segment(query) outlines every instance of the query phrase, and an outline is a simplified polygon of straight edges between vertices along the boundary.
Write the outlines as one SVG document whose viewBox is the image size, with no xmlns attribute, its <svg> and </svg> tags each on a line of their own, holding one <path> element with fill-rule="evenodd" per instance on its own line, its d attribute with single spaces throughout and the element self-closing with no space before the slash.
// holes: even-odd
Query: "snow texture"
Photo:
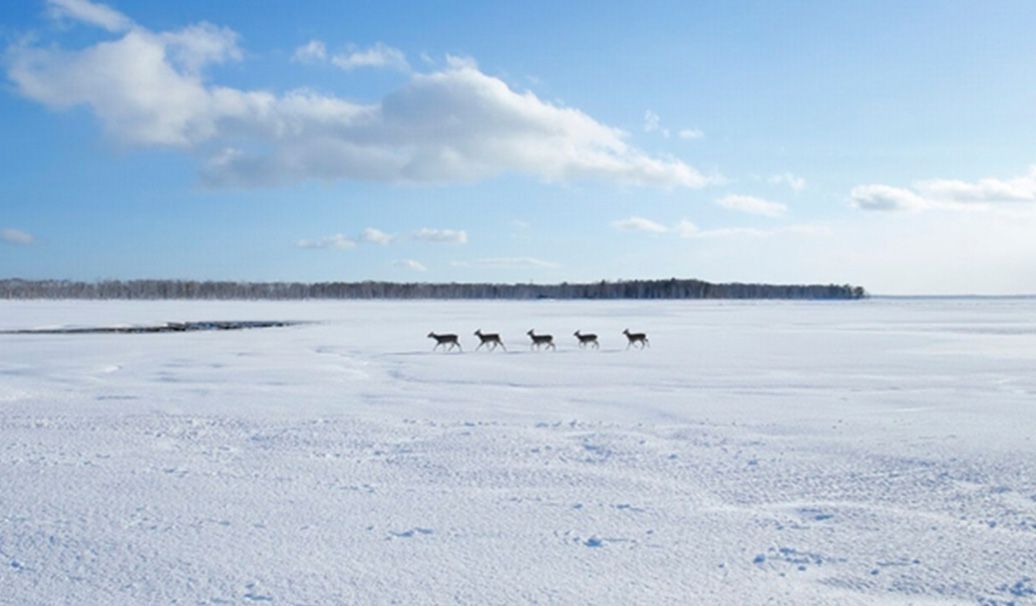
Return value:
<svg viewBox="0 0 1036 606">
<path fill-rule="evenodd" d="M 312 302 L 0 302 L 0 329 L 155 325 L 182 321 L 291 320 L 307 324 L 254 330 L 156 334 L 0 335 L 0 604 L 88 604 L 631 603 L 648 604 L 1035 604 L 1036 589 L 1036 300 L 888 300 L 855 302 Z M 465 353 L 433 353 L 429 331 L 458 333 Z M 474 352 L 476 329 L 501 333 L 508 351 Z M 558 352 L 531 352 L 525 331 L 554 334 Z M 622 329 L 649 334 L 651 348 L 627 351 Z M 601 350 L 578 350 L 575 329 L 600 334 Z"/>
</svg>

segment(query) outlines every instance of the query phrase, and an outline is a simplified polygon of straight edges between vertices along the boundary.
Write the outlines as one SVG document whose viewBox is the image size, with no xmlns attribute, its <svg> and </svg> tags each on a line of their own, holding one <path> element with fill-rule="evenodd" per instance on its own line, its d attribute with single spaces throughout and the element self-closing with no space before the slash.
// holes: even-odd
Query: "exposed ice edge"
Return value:
<svg viewBox="0 0 1036 606">
<path fill-rule="evenodd" d="M 869 301 L 854 305 L 680 303 L 418 304 L 0 303 L 4 327 L 76 322 L 81 325 L 155 324 L 155 317 L 295 317 L 320 323 L 282 332 L 245 331 L 188 339 L 30 339 L 0 334 L 0 603 L 403 603 L 1016 604 L 1036 603 L 1032 547 L 1036 538 L 1036 374 L 1036 302 Z M 575 324 L 598 331 L 631 324 L 665 336 L 639 355 L 469 355 L 462 361 L 424 351 L 428 327 L 475 324 L 505 334 L 521 334 L 531 322 L 547 331 Z"/>
<path fill-rule="evenodd" d="M 69 334 L 105 334 L 109 333 L 122 334 L 185 332 L 220 330 L 238 330 L 293 326 L 305 323 L 296 321 L 188 321 L 186 322 L 169 322 L 159 325 L 92 326 L 45 327 L 41 328 L 5 330 L 0 330 L 0 334 L 24 334 L 28 335 Z"/>
</svg>

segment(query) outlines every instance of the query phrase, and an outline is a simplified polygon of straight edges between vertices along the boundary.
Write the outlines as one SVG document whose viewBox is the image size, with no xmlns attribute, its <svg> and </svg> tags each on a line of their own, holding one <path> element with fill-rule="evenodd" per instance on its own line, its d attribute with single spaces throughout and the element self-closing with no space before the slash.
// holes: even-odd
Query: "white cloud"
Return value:
<svg viewBox="0 0 1036 606">
<path fill-rule="evenodd" d="M 297 242 L 296 246 L 300 248 L 315 249 L 331 249 L 346 250 L 356 248 L 356 241 L 341 234 L 336 234 L 329 236 L 314 240 L 303 239 Z"/>
<path fill-rule="evenodd" d="M 379 68 L 396 69 L 402 71 L 408 71 L 410 67 L 403 52 L 380 42 L 367 49 L 358 49 L 336 54 L 330 58 L 331 63 L 340 68 L 349 71 L 359 68 Z"/>
<path fill-rule="evenodd" d="M 402 71 L 409 71 L 410 67 L 405 55 L 402 51 L 379 42 L 367 49 L 352 48 L 346 51 L 334 54 L 329 54 L 325 43 L 320 40 L 312 39 L 305 44 L 299 47 L 293 53 L 292 60 L 301 63 L 311 63 L 329 61 L 334 65 L 344 70 L 349 71 L 360 68 L 377 68 L 394 69 Z"/>
<path fill-rule="evenodd" d="M 917 188 L 925 197 L 942 201 L 966 203 L 1015 202 L 1029 202 L 1036 201 L 1036 166 L 1032 166 L 1026 174 L 1020 177 L 1008 179 L 986 178 L 973 182 L 958 180 L 937 179 L 918 182 Z"/>
<path fill-rule="evenodd" d="M 776 185 L 786 185 L 794 191 L 798 192 L 803 190 L 806 186 L 806 182 L 804 178 L 789 172 L 784 172 L 786 173 L 776 174 L 771 176 L 766 180 L 770 183 Z"/>
<path fill-rule="evenodd" d="M 87 0 L 47 0 L 48 13 L 55 19 L 69 19 L 100 27 L 111 32 L 119 32 L 127 30 L 133 26 L 133 22 L 123 14 L 105 5 L 93 3 Z"/>
<path fill-rule="evenodd" d="M 433 243 L 464 244 L 468 241 L 467 233 L 463 230 L 428 228 L 422 228 L 413 233 L 412 237 L 416 240 Z"/>
<path fill-rule="evenodd" d="M 304 45 L 297 48 L 294 52 L 292 57 L 293 61 L 304 63 L 313 62 L 320 62 L 326 60 L 327 56 L 326 46 L 322 41 L 314 39 L 308 42 Z"/>
<path fill-rule="evenodd" d="M 671 134 L 669 129 L 660 127 L 660 116 L 656 113 L 650 110 L 646 110 L 644 117 L 644 125 L 643 127 L 645 132 L 658 132 L 666 138 L 669 138 Z"/>
<path fill-rule="evenodd" d="M 423 264 L 413 259 L 401 259 L 392 262 L 394 266 L 420 272 L 427 271 L 427 267 Z"/>
<path fill-rule="evenodd" d="M 375 228 L 367 227 L 361 234 L 360 239 L 365 242 L 374 243 L 381 245 L 385 245 L 389 244 L 395 240 L 395 236 L 387 233 Z"/>
<path fill-rule="evenodd" d="M 854 207 L 861 210 L 876 211 L 897 211 L 906 210 L 915 212 L 931 207 L 927 201 L 910 190 L 877 184 L 854 187 L 850 194 L 851 202 Z"/>
<path fill-rule="evenodd" d="M 625 219 L 617 220 L 612 222 L 612 226 L 619 230 L 659 234 L 669 231 L 667 227 L 654 221 L 642 217 L 632 216 Z"/>
<path fill-rule="evenodd" d="M 0 239 L 7 243 L 19 245 L 29 245 L 33 243 L 35 239 L 33 235 L 23 231 L 12 228 L 5 228 L 0 231 Z"/>
<path fill-rule="evenodd" d="M 683 129 L 678 132 L 679 138 L 686 140 L 693 140 L 700 139 L 704 137 L 704 132 L 699 129 L 693 128 L 686 128 L 688 129 Z"/>
<path fill-rule="evenodd" d="M 626 143 L 626 133 L 597 121 L 581 111 L 542 100 L 533 93 L 515 91 L 502 80 L 482 72 L 472 60 L 450 57 L 436 72 L 411 74 L 407 82 L 378 101 L 363 103 L 302 88 L 282 93 L 241 89 L 212 82 L 203 70 L 215 63 L 241 59 L 236 33 L 205 24 L 158 34 L 136 25 L 117 37 L 74 50 L 20 43 L 6 49 L 7 76 L 20 94 L 53 109 L 88 106 L 111 136 L 130 145 L 178 147 L 206 158 L 202 176 L 209 185 L 256 187 L 285 184 L 306 180 L 362 180 L 407 183 L 473 182 L 507 173 L 523 173 L 550 182 L 589 180 L 667 188 L 701 188 L 719 181 L 676 158 L 648 154 Z M 354 65 L 373 62 L 376 54 L 348 59 Z"/>
<path fill-rule="evenodd" d="M 1006 203 L 1027 203 L 1036 202 L 1036 164 L 1022 176 L 1007 179 L 985 178 L 974 181 L 947 179 L 935 179 L 919 181 L 911 189 L 878 184 L 857 186 L 850 193 L 851 205 L 862 210 L 896 211 L 901 210 L 919 211 L 926 210 L 987 211 L 996 209 Z"/>
<path fill-rule="evenodd" d="M 465 261 L 455 261 L 450 264 L 455 267 L 476 268 L 507 269 L 550 269 L 560 267 L 557 263 L 546 261 L 531 257 L 494 257 L 492 258 L 484 258 Z"/>
<path fill-rule="evenodd" d="M 186 147 L 219 136 L 230 116 L 261 112 L 275 101 L 267 93 L 244 93 L 230 89 L 204 87 L 197 71 L 203 63 L 234 59 L 240 56 L 235 37 L 212 26 L 202 25 L 157 35 L 136 27 L 114 42 L 103 42 L 78 52 L 17 46 L 8 49 L 8 74 L 22 94 L 53 108 L 60 109 L 89 104 L 111 134 L 129 143 Z"/>
<path fill-rule="evenodd" d="M 783 204 L 766 200 L 761 198 L 745 195 L 728 195 L 716 200 L 716 204 L 724 208 L 731 210 L 753 214 L 775 217 L 784 214 L 787 210 L 787 206 Z"/>
</svg>

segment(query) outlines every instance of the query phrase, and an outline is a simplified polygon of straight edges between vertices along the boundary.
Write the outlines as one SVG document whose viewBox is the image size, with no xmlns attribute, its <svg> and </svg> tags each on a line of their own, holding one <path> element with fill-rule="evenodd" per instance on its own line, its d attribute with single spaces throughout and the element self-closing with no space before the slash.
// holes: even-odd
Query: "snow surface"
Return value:
<svg viewBox="0 0 1036 606">
<path fill-rule="evenodd" d="M 1036 300 L 885 300 L 858 302 L 310 302 L 0 302 L 0 330 L 65 326 L 141 325 L 190 320 L 296 320 L 314 323 L 284 328 L 177 334 L 0 335 L 0 604 L 706 603 L 715 604 L 1034 604 L 1036 596 Z M 432 353 L 431 331 L 460 333 L 464 354 Z M 509 352 L 475 352 L 474 329 L 502 333 Z M 531 353 L 524 332 L 531 328 L 556 335 L 558 352 Z M 626 352 L 622 328 L 649 333 L 652 348 Z M 600 334 L 601 351 L 578 351 L 574 330 Z"/>
</svg>

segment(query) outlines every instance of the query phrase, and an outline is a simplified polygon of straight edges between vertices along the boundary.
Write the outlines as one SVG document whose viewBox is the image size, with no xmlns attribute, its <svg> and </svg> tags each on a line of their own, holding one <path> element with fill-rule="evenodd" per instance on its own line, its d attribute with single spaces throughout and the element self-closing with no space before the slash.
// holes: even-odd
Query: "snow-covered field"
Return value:
<svg viewBox="0 0 1036 606">
<path fill-rule="evenodd" d="M 0 335 L 0 604 L 35 604 L 697 603 L 720 604 L 1034 604 L 1036 595 L 1036 300 L 872 300 L 860 302 L 419 302 L 267 303 L 147 302 L 0 302 L 0 329 L 99 326 L 191 320 L 313 320 L 288 328 L 178 334 Z M 464 354 L 432 353 L 428 331 L 461 333 Z M 503 333 L 509 352 L 474 352 L 474 329 Z M 558 352 L 530 353 L 524 333 L 530 328 L 556 335 Z M 623 328 L 648 331 L 653 347 L 644 351 L 625 351 Z M 601 351 L 578 351 L 572 331 L 600 333 Z"/>
</svg>

